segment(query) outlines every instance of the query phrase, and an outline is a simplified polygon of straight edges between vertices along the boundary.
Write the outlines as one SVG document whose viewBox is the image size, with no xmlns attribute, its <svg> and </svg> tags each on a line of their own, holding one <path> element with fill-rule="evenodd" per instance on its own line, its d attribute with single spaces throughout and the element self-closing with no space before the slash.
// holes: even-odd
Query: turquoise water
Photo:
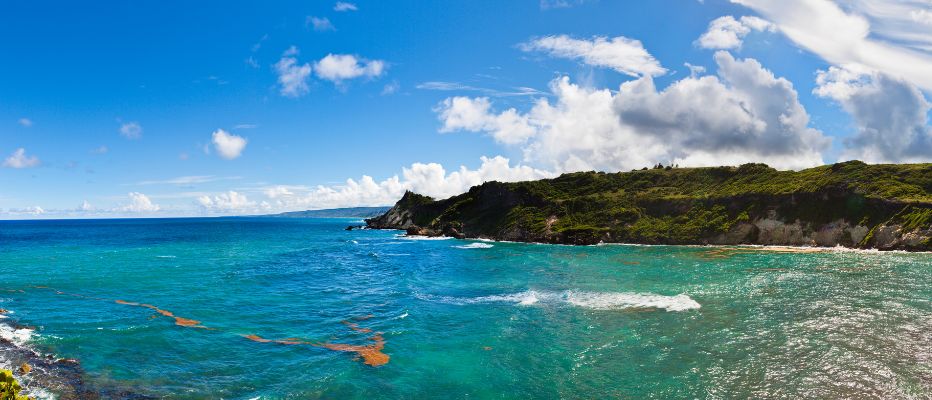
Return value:
<svg viewBox="0 0 932 400">
<path fill-rule="evenodd" d="M 56 356 L 79 359 L 88 384 L 117 385 L 141 394 L 176 398 L 639 398 L 931 398 L 932 381 L 932 254 L 841 252 L 799 253 L 692 247 L 600 246 L 582 247 L 447 240 L 412 240 L 398 237 L 396 231 L 342 230 L 357 219 L 210 219 L 0 222 L 0 307 L 10 311 L 5 322 L 34 327 L 34 331 L 5 329 L 6 338 Z M 342 343 L 376 349 L 380 332 L 388 362 L 373 368 L 357 352 L 334 349 Z M 197 322 L 200 328 L 158 313 L 154 308 Z M 247 335 L 294 344 L 248 340 Z M 116 300 L 152 306 L 120 304 Z"/>
</svg>

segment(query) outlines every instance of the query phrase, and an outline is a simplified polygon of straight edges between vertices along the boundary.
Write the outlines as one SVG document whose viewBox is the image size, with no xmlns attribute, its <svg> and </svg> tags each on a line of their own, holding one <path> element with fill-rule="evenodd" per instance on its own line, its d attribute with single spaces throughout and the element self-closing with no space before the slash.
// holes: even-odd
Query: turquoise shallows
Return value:
<svg viewBox="0 0 932 400">
<path fill-rule="evenodd" d="M 705 247 L 592 246 L 584 247 L 449 240 L 412 240 L 399 237 L 397 231 L 343 230 L 358 219 L 308 219 L 217 218 L 190 219 L 0 222 L 0 290 L 0 307 L 12 311 L 4 321 L 36 327 L 28 345 L 57 356 L 79 359 L 90 384 L 117 385 L 139 393 L 172 398 L 348 398 L 371 399 L 418 398 L 928 398 L 932 385 L 932 254 L 845 252 L 797 253 Z M 326 343 L 374 348 L 381 331 L 388 363 L 372 368 L 355 352 L 324 347 Z M 154 309 L 192 320 L 209 329 L 188 327 Z M 298 343 L 288 344 L 250 340 L 247 336 Z M 153 306 L 119 305 L 116 300 Z"/>
</svg>

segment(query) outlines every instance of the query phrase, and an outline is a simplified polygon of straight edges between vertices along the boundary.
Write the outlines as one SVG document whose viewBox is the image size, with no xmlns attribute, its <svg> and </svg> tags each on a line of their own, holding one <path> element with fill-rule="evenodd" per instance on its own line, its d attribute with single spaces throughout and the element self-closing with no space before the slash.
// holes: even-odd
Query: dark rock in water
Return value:
<svg viewBox="0 0 932 400">
<path fill-rule="evenodd" d="M 344 229 L 347 231 L 350 231 L 354 229 L 354 226 L 348 226 Z"/>
<path fill-rule="evenodd" d="M 19 345 L 6 339 L 0 338 L 0 354 L 3 360 L 11 365 L 19 365 L 16 378 L 22 385 L 26 393 L 37 390 L 45 391 L 54 394 L 56 399 L 65 400 L 106 399 L 154 399 L 158 397 L 145 395 L 138 393 L 131 388 L 113 387 L 98 387 L 87 383 L 84 379 L 85 373 L 78 362 L 72 359 L 64 359 L 42 354 L 38 351 L 28 347 Z M 25 327 L 4 321 L 0 323 L 7 324 L 15 329 L 21 329 Z"/>
</svg>

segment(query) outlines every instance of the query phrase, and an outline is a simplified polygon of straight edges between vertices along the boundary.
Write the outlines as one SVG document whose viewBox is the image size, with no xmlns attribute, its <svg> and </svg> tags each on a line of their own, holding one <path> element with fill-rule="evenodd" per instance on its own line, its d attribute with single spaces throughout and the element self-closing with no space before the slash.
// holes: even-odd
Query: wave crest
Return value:
<svg viewBox="0 0 932 400">
<path fill-rule="evenodd" d="M 537 291 L 529 290 L 523 292 L 467 298 L 429 295 L 417 295 L 423 300 L 459 305 L 503 302 L 523 306 L 528 306 L 541 303 L 570 305 L 583 308 L 599 310 L 611 310 L 645 308 L 663 309 L 667 311 L 682 311 L 698 309 L 702 306 L 686 294 L 680 294 L 673 296 L 668 296 L 649 293 L 615 292 L 592 292 L 571 290 L 559 292 Z"/>
<path fill-rule="evenodd" d="M 481 249 L 490 248 L 494 247 L 494 245 L 486 243 L 476 242 L 477 243 L 472 243 L 465 245 L 461 245 L 453 246 L 453 247 L 461 249 Z"/>
</svg>

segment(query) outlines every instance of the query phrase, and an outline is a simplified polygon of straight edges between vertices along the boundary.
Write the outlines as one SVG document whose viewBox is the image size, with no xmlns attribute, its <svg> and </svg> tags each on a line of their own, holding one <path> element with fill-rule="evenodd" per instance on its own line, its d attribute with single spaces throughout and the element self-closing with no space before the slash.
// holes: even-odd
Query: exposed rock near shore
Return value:
<svg viewBox="0 0 932 400">
<path fill-rule="evenodd" d="M 24 386 L 24 393 L 33 398 L 38 394 L 48 395 L 60 400 L 109 399 L 153 399 L 153 397 L 116 387 L 98 387 L 87 384 L 84 378 L 85 374 L 78 361 L 71 359 L 64 359 L 41 353 L 31 347 L 0 337 L 0 366 L 6 369 L 15 370 L 15 378 Z M 17 325 L 5 320 L 0 323 L 14 331 L 31 328 Z"/>
<path fill-rule="evenodd" d="M 821 246 L 920 251 L 932 251 L 932 164 L 873 165 L 853 161 L 798 171 L 778 171 L 761 164 L 748 164 L 738 167 L 656 169 L 612 174 L 592 172 L 565 174 L 555 179 L 511 183 L 489 182 L 472 188 L 466 193 L 440 201 L 410 192 L 382 216 L 365 220 L 370 229 L 402 229 L 412 235 L 418 235 L 569 244 L 620 243 Z"/>
</svg>

